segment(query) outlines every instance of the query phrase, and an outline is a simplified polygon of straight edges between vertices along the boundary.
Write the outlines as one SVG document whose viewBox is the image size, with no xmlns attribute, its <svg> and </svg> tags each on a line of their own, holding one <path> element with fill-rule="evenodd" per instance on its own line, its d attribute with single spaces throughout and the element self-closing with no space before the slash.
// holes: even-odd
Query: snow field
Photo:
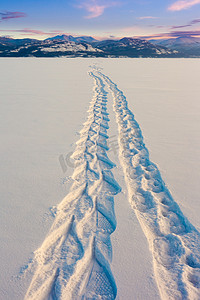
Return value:
<svg viewBox="0 0 200 300">
<path fill-rule="evenodd" d="M 31 271 L 35 271 L 29 291 L 33 297 L 38 292 L 45 296 L 54 297 L 56 292 L 58 298 L 65 294 L 64 288 L 69 270 L 63 263 L 65 258 L 73 273 L 73 264 L 80 267 L 80 276 L 83 265 L 92 266 L 83 259 L 96 256 L 99 262 L 108 261 L 103 269 L 97 269 L 101 274 L 107 269 L 113 290 L 108 292 L 111 298 L 115 297 L 113 291 L 118 289 L 117 299 L 130 299 L 134 294 L 134 299 L 159 299 L 151 268 L 152 258 L 157 281 L 162 297 L 167 299 L 182 295 L 183 299 L 199 299 L 199 261 L 197 253 L 197 244 L 196 231 L 191 223 L 199 230 L 199 156 L 200 152 L 199 133 L 199 103 L 198 99 L 200 91 L 198 82 L 199 60 L 117 59 L 84 59 L 53 59 L 1 59 L 0 63 L 2 71 L 0 84 L 1 104 L 1 165 L 2 175 L 0 184 L 1 192 L 1 276 L 0 293 L 4 300 L 21 299 L 28 288 L 25 270 L 32 252 L 41 244 L 52 223 L 52 215 L 57 214 L 54 224 L 42 245 L 35 253 L 34 265 Z M 125 174 L 126 186 L 122 178 L 122 170 L 118 160 L 110 147 L 110 138 L 118 139 L 118 135 L 113 128 L 117 126 L 111 105 L 112 99 L 111 94 L 105 94 L 111 120 L 108 124 L 107 132 L 104 136 L 108 148 L 100 141 L 99 152 L 103 146 L 109 157 L 108 161 L 114 167 L 112 171 L 118 183 L 112 181 L 116 187 L 120 184 L 123 192 L 107 197 L 115 201 L 107 201 L 106 207 L 112 213 L 106 226 L 110 225 L 113 229 L 111 237 L 113 248 L 113 261 L 111 262 L 111 249 L 107 252 L 100 249 L 105 257 L 100 257 L 93 238 L 85 249 L 80 238 L 81 232 L 73 213 L 62 222 L 67 213 L 62 215 L 62 207 L 58 203 L 68 192 L 71 172 L 75 166 L 66 162 L 64 155 L 70 153 L 86 115 L 89 99 L 91 99 L 92 81 L 86 74 L 90 64 L 101 67 L 102 73 L 108 75 L 112 83 L 106 82 L 100 74 L 92 72 L 99 91 L 106 91 L 115 81 L 117 85 L 113 95 L 117 103 L 118 97 L 122 97 L 119 109 L 124 106 L 122 115 L 117 118 L 119 127 L 125 127 L 124 131 L 119 128 L 120 160 Z M 79 165 L 78 159 L 73 177 L 75 182 L 95 177 L 97 173 L 90 164 L 90 153 L 95 153 L 91 144 L 90 151 L 86 151 L 88 162 Z M 76 153 L 77 157 L 83 152 L 85 140 L 82 130 Z M 81 293 L 97 293 L 85 278 Z M 65 199 L 71 200 L 81 195 L 84 190 L 77 188 L 77 194 L 73 191 Z M 90 202 L 90 197 L 82 197 L 84 203 L 94 203 L 94 207 L 105 214 L 95 201 Z M 106 177 L 107 173 L 103 170 L 106 187 L 113 188 L 108 182 L 112 176 Z M 133 144 L 127 140 L 127 134 L 135 135 Z M 92 213 L 87 222 L 95 224 Z M 105 159 L 98 151 L 98 160 Z M 134 167 L 137 171 L 127 168 L 128 164 Z M 129 204 L 126 192 L 127 184 L 129 193 Z M 142 229 L 148 238 L 149 248 L 144 235 Z M 183 271 L 177 282 L 177 273 Z M 128 120 L 123 116 L 128 112 Z M 75 278 L 78 284 L 78 276 L 76 272 Z M 55 225 L 59 218 L 60 225 Z M 145 166 L 148 161 L 150 169 Z M 134 156 L 134 148 L 138 151 Z M 113 210 L 114 202 L 116 217 Z M 127 108 L 124 101 L 129 103 Z M 165 274 L 164 281 L 161 274 Z M 142 149 L 137 149 L 142 144 Z M 38 273 L 41 269 L 41 277 Z"/>
</svg>

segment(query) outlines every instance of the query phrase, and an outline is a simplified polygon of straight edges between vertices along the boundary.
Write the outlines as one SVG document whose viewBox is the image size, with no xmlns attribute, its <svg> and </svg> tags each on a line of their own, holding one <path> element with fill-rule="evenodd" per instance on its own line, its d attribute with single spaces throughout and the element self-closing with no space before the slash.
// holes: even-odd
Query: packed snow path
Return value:
<svg viewBox="0 0 200 300">
<path fill-rule="evenodd" d="M 129 110 L 126 98 L 118 88 L 116 84 L 112 82 L 110 78 L 97 71 L 98 77 L 105 81 L 112 92 L 114 101 L 114 109 L 118 126 L 119 138 L 119 157 L 123 170 L 128 190 L 130 203 L 136 214 L 149 243 L 149 248 L 152 253 L 155 276 L 160 293 L 162 299 L 196 299 L 200 299 L 200 233 L 193 227 L 182 213 L 179 207 L 173 199 L 170 193 L 162 179 L 159 171 L 156 165 L 150 161 L 148 151 L 143 141 L 142 133 L 139 126 L 134 117 L 133 113 Z"/>
<path fill-rule="evenodd" d="M 94 78 L 95 85 L 94 90 L 94 97 L 90 106 L 88 119 L 82 131 L 75 151 L 72 156 L 76 162 L 73 178 L 74 182 L 69 193 L 63 201 L 58 205 L 56 217 L 49 234 L 42 245 L 35 253 L 34 261 L 35 271 L 31 284 L 24 299 L 116 299 L 117 289 L 110 265 L 112 258 L 112 250 L 110 236 L 116 228 L 116 221 L 114 211 L 114 197 L 121 189 L 113 177 L 111 170 L 115 165 L 109 159 L 106 153 L 109 149 L 107 142 L 108 136 L 109 121 L 107 109 L 107 94 L 105 86 L 112 92 L 114 103 L 114 110 L 118 127 L 119 157 L 122 166 L 129 195 L 129 201 L 149 242 L 149 248 L 152 254 L 155 276 L 160 293 L 162 299 L 200 299 L 200 234 L 189 222 L 182 213 L 167 188 L 156 165 L 150 161 L 148 151 L 145 146 L 140 128 L 128 106 L 126 98 L 114 82 L 96 68 L 88 74 Z"/>
<path fill-rule="evenodd" d="M 110 269 L 110 262 L 112 258 L 112 250 L 110 236 L 116 227 L 116 221 L 114 211 L 114 201 L 113 196 L 120 192 L 121 189 L 113 177 L 111 169 L 115 166 L 109 159 L 106 153 L 108 149 L 107 142 L 108 137 L 107 132 L 109 120 L 106 106 L 107 102 L 107 94 L 104 89 L 104 85 L 101 79 L 97 77 L 91 72 L 90 74 L 94 79 L 95 83 L 94 92 L 94 97 L 89 110 L 89 117 L 80 134 L 80 138 L 73 156 L 76 162 L 73 178 L 74 182 L 71 188 L 70 192 L 57 208 L 57 216 L 49 234 L 39 249 L 35 252 L 34 263 L 36 266 L 36 270 L 25 298 L 26 299 L 115 299 L 117 292 L 116 285 Z"/>
</svg>

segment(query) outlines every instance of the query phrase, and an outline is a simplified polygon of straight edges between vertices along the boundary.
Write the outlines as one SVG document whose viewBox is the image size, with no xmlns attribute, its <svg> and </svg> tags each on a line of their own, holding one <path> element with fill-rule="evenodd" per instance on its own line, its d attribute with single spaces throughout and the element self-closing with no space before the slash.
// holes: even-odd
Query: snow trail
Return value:
<svg viewBox="0 0 200 300">
<path fill-rule="evenodd" d="M 25 297 L 26 300 L 31 299 L 109 299 L 116 299 L 117 289 L 110 267 L 110 263 L 112 259 L 112 249 L 110 237 L 116 227 L 116 220 L 114 210 L 114 196 L 122 190 L 114 178 L 111 169 L 115 166 L 109 159 L 106 153 L 109 149 L 107 144 L 109 124 L 109 115 L 107 111 L 107 93 L 104 89 L 104 84 L 101 78 L 90 72 L 90 76 L 94 79 L 95 84 L 94 89 L 94 96 L 89 109 L 89 115 L 80 134 L 80 138 L 77 144 L 75 151 L 72 156 L 75 161 L 75 167 L 73 175 L 73 183 L 69 193 L 57 207 L 56 217 L 48 235 L 39 249 L 35 253 L 33 263 L 35 271 L 32 281 Z"/>
<path fill-rule="evenodd" d="M 139 125 L 136 121 L 132 112 L 129 110 L 127 100 L 123 93 L 111 79 L 96 68 L 95 74 L 106 83 L 112 93 L 114 102 L 114 110 L 118 127 L 119 156 L 121 164 L 123 168 L 125 179 L 127 185 L 130 203 L 135 212 L 149 243 L 149 247 L 153 257 L 153 262 L 155 275 L 160 294 L 162 299 L 192 299 L 196 300 L 200 299 L 200 234 L 183 214 L 167 188 L 156 165 L 149 160 L 149 153 L 144 143 L 142 133 Z"/>
<path fill-rule="evenodd" d="M 107 111 L 107 94 L 105 87 L 107 86 L 112 93 L 114 104 L 114 110 L 118 127 L 119 158 L 122 166 L 128 191 L 129 201 L 147 238 L 152 255 L 155 276 L 159 291 L 162 299 L 200 300 L 200 234 L 183 214 L 167 188 L 156 165 L 150 161 L 149 154 L 144 142 L 140 127 L 128 107 L 127 99 L 114 82 L 99 69 L 95 67 L 89 74 L 94 80 L 94 96 L 88 111 L 89 115 L 82 130 L 72 157 L 75 161 L 75 166 L 72 178 L 73 182 L 69 193 L 57 207 L 56 217 L 48 235 L 39 249 L 35 251 L 33 263 L 35 270 L 30 286 L 25 297 L 26 300 L 59 299 L 116 299 L 117 289 L 110 265 L 112 260 L 112 248 L 110 236 L 116 228 L 116 221 L 114 209 L 114 198 L 121 190 L 111 171 L 116 165 L 107 157 L 108 143 L 109 115 Z"/>
</svg>

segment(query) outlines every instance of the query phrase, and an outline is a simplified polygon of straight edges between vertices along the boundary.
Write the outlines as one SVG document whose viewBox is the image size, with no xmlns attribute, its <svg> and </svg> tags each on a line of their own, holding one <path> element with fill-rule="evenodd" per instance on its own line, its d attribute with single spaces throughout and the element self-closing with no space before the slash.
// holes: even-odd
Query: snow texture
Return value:
<svg viewBox="0 0 200 300">
<path fill-rule="evenodd" d="M 114 108 L 119 130 L 120 159 L 122 164 L 129 193 L 129 200 L 131 205 L 135 211 L 139 221 L 149 242 L 149 247 L 153 257 L 155 274 L 162 299 L 200 299 L 200 234 L 189 222 L 173 199 L 170 193 L 162 179 L 159 171 L 156 165 L 149 160 L 149 153 L 145 146 L 139 125 L 135 119 L 133 113 L 129 110 L 127 101 L 124 95 L 111 80 L 111 79 L 98 71 L 99 76 L 105 80 L 113 94 L 114 102 Z"/>
<path fill-rule="evenodd" d="M 49 234 L 40 249 L 36 251 L 35 256 L 37 268 L 31 284 L 25 299 L 44 299 L 48 297 L 63 299 L 100 299 L 115 299 L 117 294 L 117 288 L 108 263 L 112 257 L 111 250 L 110 235 L 116 228 L 116 221 L 114 211 L 114 201 L 113 196 L 121 191 L 110 170 L 115 166 L 107 156 L 106 152 L 109 148 L 106 142 L 108 138 L 107 131 L 109 118 L 106 106 L 107 98 L 107 93 L 104 89 L 105 83 L 112 93 L 114 101 L 114 108 L 119 134 L 119 156 L 123 169 L 127 186 L 129 201 L 136 214 L 149 243 L 149 249 L 152 253 L 155 276 L 160 293 L 162 299 L 200 299 L 200 234 L 185 217 L 171 195 L 164 182 L 156 165 L 150 161 L 148 151 L 143 141 L 142 131 L 129 108 L 126 98 L 113 81 L 96 68 L 90 74 L 95 80 L 95 95 L 89 111 L 89 117 L 81 133 L 81 137 L 77 144 L 76 150 L 72 156 L 77 162 L 73 177 L 74 182 L 69 194 L 58 207 L 57 217 Z"/>
<path fill-rule="evenodd" d="M 2 300 L 22 299 L 26 292 L 25 299 L 188 299 L 196 300 L 200 299 L 200 285 L 199 186 L 198 159 L 199 147 L 197 118 L 199 114 L 198 60 L 111 60 L 80 60 L 58 59 L 54 60 L 16 59 L 0 60 L 2 75 L 0 84 L 1 102 L 2 147 L 1 158 L 2 174 L 1 187 L 2 191 L 1 206 L 1 280 L 0 293 Z M 79 138 L 69 162 L 69 155 L 85 117 L 89 98 L 90 100 L 93 81 L 94 95 L 87 113 L 87 120 L 79 134 Z M 56 178 L 64 175 L 61 185 L 56 189 Z M 67 150 L 68 166 L 61 153 Z M 66 197 L 60 202 L 59 197 L 67 193 Z M 85 76 L 91 64 L 90 76 Z M 33 256 L 28 263 L 31 251 L 35 251 Z M 13 72 L 14 66 L 18 71 L 17 76 Z M 119 162 L 115 151 L 119 149 Z M 52 218 L 55 219 L 48 234 Z"/>
<path fill-rule="evenodd" d="M 110 236 L 116 228 L 116 222 L 114 210 L 114 201 L 113 196 L 120 192 L 121 189 L 113 177 L 111 169 L 115 166 L 109 159 L 106 153 L 109 149 L 107 145 L 107 132 L 109 119 L 106 105 L 107 101 L 107 97 L 102 80 L 98 78 L 91 71 L 90 75 L 95 79 L 94 98 L 90 106 L 88 119 L 80 133 L 80 139 L 77 143 L 77 147 L 72 156 L 76 162 L 76 166 L 73 175 L 74 182 L 69 193 L 65 199 L 61 202 L 57 208 L 56 218 L 49 234 L 42 245 L 35 253 L 34 264 L 36 264 L 36 270 L 29 289 L 26 295 L 25 299 L 110 299 L 115 299 L 117 292 L 116 284 L 111 272 L 109 263 L 112 258 L 112 250 Z"/>
</svg>

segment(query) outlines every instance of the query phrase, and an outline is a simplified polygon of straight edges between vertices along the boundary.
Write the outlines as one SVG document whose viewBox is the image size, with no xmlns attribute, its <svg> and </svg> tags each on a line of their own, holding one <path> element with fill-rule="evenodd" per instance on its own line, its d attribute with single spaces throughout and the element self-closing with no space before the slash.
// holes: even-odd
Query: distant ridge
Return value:
<svg viewBox="0 0 200 300">
<path fill-rule="evenodd" d="M 86 36 L 74 37 L 72 35 L 68 35 L 62 34 L 64 35 L 58 35 L 54 37 L 48 38 L 45 40 L 49 41 L 47 40 L 54 41 L 52 40 L 63 41 L 67 41 L 72 42 L 70 41 L 77 42 L 82 42 L 91 43 L 96 42 L 98 41 L 94 38 L 90 36 Z"/>
<path fill-rule="evenodd" d="M 117 40 L 112 39 L 99 41 L 91 36 L 75 36 L 63 34 L 48 38 L 44 40 L 28 39 L 29 38 L 21 39 L 14 39 L 6 37 L 0 37 L 0 57 L 61 57 L 59 56 L 66 57 L 150 57 L 154 58 L 159 57 L 200 57 L 200 39 L 187 37 L 162 40 L 153 40 L 147 41 L 147 40 L 129 37 L 125 37 Z"/>
<path fill-rule="evenodd" d="M 180 52 L 185 54 L 187 56 L 198 56 L 199 58 L 200 54 L 200 38 L 193 37 L 189 37 L 185 36 L 187 37 L 182 37 L 166 39 L 156 40 L 150 40 L 151 43 L 169 48 L 173 50 L 176 50 Z"/>
<path fill-rule="evenodd" d="M 74 41 L 75 43 L 76 39 L 76 38 L 70 35 L 68 35 L 62 34 L 64 35 L 59 35 L 45 39 L 45 41 Z"/>
</svg>

